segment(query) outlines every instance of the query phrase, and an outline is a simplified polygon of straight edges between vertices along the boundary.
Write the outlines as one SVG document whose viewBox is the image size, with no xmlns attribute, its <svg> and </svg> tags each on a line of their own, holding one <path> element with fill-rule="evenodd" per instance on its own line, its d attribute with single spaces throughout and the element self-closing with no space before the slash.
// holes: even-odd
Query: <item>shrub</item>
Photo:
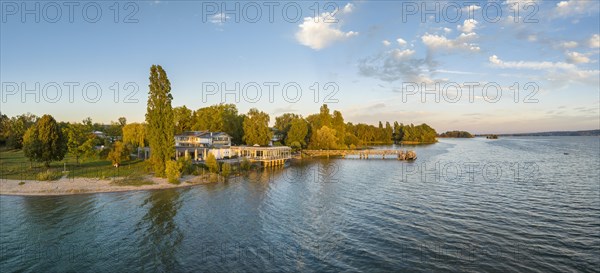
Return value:
<svg viewBox="0 0 600 273">
<path fill-rule="evenodd" d="M 229 176 L 231 173 L 231 165 L 228 163 L 224 163 L 222 166 L 222 175 L 225 177 Z"/>
<path fill-rule="evenodd" d="M 293 150 L 296 151 L 300 149 L 301 149 L 301 144 L 297 141 L 295 141 L 290 144 L 292 145 L 290 145 Z"/>
<path fill-rule="evenodd" d="M 46 181 L 57 180 L 61 178 L 62 176 L 63 175 L 59 172 L 54 172 L 50 170 L 46 170 L 45 172 L 41 172 L 36 175 L 36 179 L 40 181 Z"/>
<path fill-rule="evenodd" d="M 111 161 L 114 166 L 118 167 L 121 163 L 121 162 L 125 160 L 129 160 L 129 156 L 130 156 L 129 152 L 126 147 L 122 142 L 118 141 L 114 143 L 107 156 L 107 159 Z"/>
<path fill-rule="evenodd" d="M 205 163 L 211 173 L 218 173 L 219 171 L 219 165 L 217 161 L 215 156 L 211 153 L 209 153 L 205 161 Z"/>
<path fill-rule="evenodd" d="M 250 169 L 251 167 L 251 163 L 250 162 L 247 158 L 243 158 L 240 164 L 240 168 L 245 171 L 251 170 Z"/>
<path fill-rule="evenodd" d="M 177 161 L 180 167 L 180 171 L 184 174 L 189 174 L 193 173 L 193 168 L 192 161 L 190 157 L 180 157 Z"/>
<path fill-rule="evenodd" d="M 98 158 L 101 159 L 106 159 L 108 158 L 108 154 L 109 154 L 111 150 L 105 147 L 101 149 L 98 153 Z"/>
<path fill-rule="evenodd" d="M 180 164 L 176 161 L 170 160 L 166 162 L 166 170 L 165 170 L 167 177 L 169 183 L 177 184 L 179 183 L 179 179 L 181 176 L 181 171 Z"/>
</svg>

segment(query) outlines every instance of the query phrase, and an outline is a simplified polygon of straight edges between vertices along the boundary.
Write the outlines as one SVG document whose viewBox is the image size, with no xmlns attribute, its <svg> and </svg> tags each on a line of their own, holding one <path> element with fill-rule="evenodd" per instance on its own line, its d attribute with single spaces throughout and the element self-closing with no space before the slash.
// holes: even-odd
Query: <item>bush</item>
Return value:
<svg viewBox="0 0 600 273">
<path fill-rule="evenodd" d="M 177 161 L 180 167 L 180 171 L 185 175 L 186 174 L 192 174 L 194 170 L 192 163 L 192 161 L 190 157 L 180 157 Z"/>
<path fill-rule="evenodd" d="M 61 178 L 62 177 L 62 173 L 60 172 L 54 172 L 50 170 L 46 170 L 45 172 L 41 172 L 36 175 L 36 179 L 40 181 L 46 181 L 57 180 Z"/>
<path fill-rule="evenodd" d="M 206 158 L 205 163 L 211 173 L 218 173 L 219 171 L 219 165 L 217 161 L 215 156 L 211 153 L 209 153 Z"/>
<path fill-rule="evenodd" d="M 251 170 L 250 169 L 251 167 L 251 163 L 250 162 L 247 158 L 243 158 L 240 164 L 240 168 L 245 171 Z"/>
<path fill-rule="evenodd" d="M 181 171 L 180 164 L 176 161 L 170 160 L 166 162 L 166 170 L 165 170 L 167 177 L 169 183 L 177 184 L 179 183 L 179 179 L 181 176 Z"/>
<path fill-rule="evenodd" d="M 228 163 L 224 163 L 222 166 L 222 175 L 225 177 L 229 176 L 231 173 L 231 165 Z"/>
<path fill-rule="evenodd" d="M 98 153 L 98 158 L 101 159 L 107 159 L 108 157 L 108 155 L 110 151 L 110 149 L 109 149 L 105 147 L 106 148 L 101 149 Z"/>
<path fill-rule="evenodd" d="M 290 144 L 292 145 L 290 145 L 293 150 L 296 151 L 301 149 L 301 144 L 297 141 L 295 141 Z"/>
<path fill-rule="evenodd" d="M 111 161 L 114 166 L 118 167 L 121 163 L 122 161 L 129 160 L 130 154 L 126 147 L 122 142 L 118 141 L 114 143 L 107 156 L 107 159 Z"/>
</svg>

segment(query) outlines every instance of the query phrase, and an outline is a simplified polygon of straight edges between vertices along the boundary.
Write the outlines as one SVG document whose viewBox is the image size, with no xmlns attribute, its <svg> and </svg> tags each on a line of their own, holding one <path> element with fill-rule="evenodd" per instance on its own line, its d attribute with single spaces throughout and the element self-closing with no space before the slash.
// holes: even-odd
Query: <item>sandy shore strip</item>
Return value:
<svg viewBox="0 0 600 273">
<path fill-rule="evenodd" d="M 91 193 L 114 192 L 164 189 L 186 187 L 203 184 L 211 183 L 207 176 L 193 176 L 191 175 L 180 178 L 181 184 L 173 184 L 168 182 L 166 178 L 158 178 L 150 176 L 143 177 L 154 184 L 134 186 L 135 185 L 117 185 L 111 184 L 114 180 L 105 180 L 94 178 L 68 178 L 64 177 L 58 180 L 50 181 L 22 180 L 0 179 L 0 195 L 42 196 L 43 195 L 66 195 Z"/>
</svg>

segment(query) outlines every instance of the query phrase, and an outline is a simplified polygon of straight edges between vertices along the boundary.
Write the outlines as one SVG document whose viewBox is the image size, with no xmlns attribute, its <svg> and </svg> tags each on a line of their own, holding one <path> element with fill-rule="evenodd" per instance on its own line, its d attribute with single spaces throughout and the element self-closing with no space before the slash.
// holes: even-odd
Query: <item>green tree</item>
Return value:
<svg viewBox="0 0 600 273">
<path fill-rule="evenodd" d="M 222 165 L 222 169 L 221 172 L 222 176 L 227 177 L 230 175 L 232 170 L 231 169 L 231 165 L 229 163 L 225 163 Z"/>
<path fill-rule="evenodd" d="M 336 136 L 338 140 L 337 146 L 341 148 L 346 146 L 345 142 L 346 130 L 346 124 L 344 123 L 344 119 L 340 111 L 335 110 L 333 113 L 332 122 L 332 126 L 331 128 L 336 131 Z"/>
<path fill-rule="evenodd" d="M 95 146 L 96 139 L 94 135 L 92 135 L 78 148 L 81 150 L 83 158 L 88 159 L 94 158 L 98 156 L 98 152 L 95 148 L 96 144 Z"/>
<path fill-rule="evenodd" d="M 2 146 L 6 145 L 6 139 L 5 132 L 7 128 L 6 126 L 9 124 L 10 119 L 5 115 L 0 113 L 0 146 Z"/>
<path fill-rule="evenodd" d="M 171 105 L 172 99 L 171 90 L 171 86 L 166 73 L 160 65 L 152 65 L 150 72 L 149 96 L 147 104 L 146 123 L 147 134 L 150 150 L 151 148 L 150 159 L 154 169 L 155 176 L 164 177 L 165 173 L 166 162 L 170 160 L 174 152 L 174 139 L 173 110 Z"/>
<path fill-rule="evenodd" d="M 228 134 L 232 137 L 232 143 L 237 144 L 242 144 L 244 132 L 243 127 L 244 115 L 239 115 L 237 108 L 234 104 L 219 104 L 199 109 L 193 112 L 192 124 L 191 126 L 192 130 L 206 130 L 214 132 L 224 132 Z"/>
<path fill-rule="evenodd" d="M 127 150 L 125 145 L 120 141 L 116 141 L 113 145 L 108 155 L 107 159 L 109 159 L 115 167 L 119 167 L 122 161 L 129 160 L 129 151 Z"/>
<path fill-rule="evenodd" d="M 19 149 L 23 147 L 23 138 L 26 131 L 35 124 L 38 119 L 38 117 L 30 113 L 29 113 L 10 118 L 7 117 L 2 119 L 1 129 L 0 133 L 5 140 L 7 146 L 15 149 Z"/>
<path fill-rule="evenodd" d="M 126 123 L 126 120 L 120 120 L 116 122 L 111 122 L 111 124 L 106 127 L 105 128 L 105 132 L 107 136 L 113 138 L 111 139 L 115 139 L 118 137 L 122 136 L 122 129 L 124 126 L 124 124 L 122 122 Z M 122 116 L 120 119 L 124 119 Z"/>
<path fill-rule="evenodd" d="M 168 182 L 174 184 L 178 184 L 181 176 L 181 163 L 177 161 L 172 160 L 168 160 L 165 167 L 166 175 Z"/>
<path fill-rule="evenodd" d="M 315 142 L 310 144 L 313 145 L 314 150 L 315 149 L 326 149 L 324 150 L 332 149 L 336 149 L 338 140 L 336 136 L 336 131 L 326 126 L 321 127 L 323 128 L 317 130 L 316 135 Z"/>
<path fill-rule="evenodd" d="M 191 157 L 180 157 L 177 159 L 178 165 L 179 163 L 181 173 L 184 174 L 191 174 L 193 171 L 193 167 Z"/>
<path fill-rule="evenodd" d="M 51 161 L 59 161 L 63 159 L 67 151 L 67 141 L 55 119 L 49 115 L 44 115 L 32 126 L 28 129 L 24 136 L 23 145 L 25 156 L 29 158 L 32 161 L 43 162 L 46 167 L 49 167 Z"/>
<path fill-rule="evenodd" d="M 127 144 L 131 144 L 134 148 L 141 147 L 145 147 L 145 142 L 147 141 L 145 124 L 137 123 L 131 123 L 124 126 L 122 130 L 123 138 L 122 137 L 123 142 Z"/>
<path fill-rule="evenodd" d="M 301 118 L 297 118 L 292 121 L 288 132 L 285 141 L 286 145 L 291 145 L 295 142 L 297 142 L 299 147 L 297 148 L 306 147 L 307 144 L 305 140 L 307 136 L 308 132 L 308 124 L 305 120 Z"/>
<path fill-rule="evenodd" d="M 332 117 L 331 116 L 330 111 L 327 105 L 328 104 L 323 104 L 320 108 L 319 118 L 320 122 L 319 126 L 316 128 L 319 129 L 323 126 L 327 126 L 327 127 L 331 128 Z"/>
<path fill-rule="evenodd" d="M 207 157 L 205 160 L 205 164 L 209 169 L 210 172 L 214 173 L 218 173 L 219 171 L 219 165 L 214 154 L 210 153 L 208 153 Z"/>
<path fill-rule="evenodd" d="M 270 118 L 269 115 L 256 109 L 257 108 L 251 108 L 248 113 L 244 120 L 243 125 L 244 134 L 243 139 L 247 145 L 252 145 L 257 144 L 263 146 L 268 145 L 273 136 L 271 131 L 268 126 Z"/>
<path fill-rule="evenodd" d="M 79 166 L 79 159 L 86 154 L 88 147 L 84 144 L 88 139 L 90 132 L 87 132 L 84 125 L 76 123 L 68 123 L 63 129 L 63 133 L 67 139 L 67 147 L 68 153 L 75 157 L 77 163 Z"/>
<path fill-rule="evenodd" d="M 177 134 L 182 133 L 182 132 L 191 130 L 192 126 L 193 117 L 192 114 L 192 110 L 188 109 L 184 104 L 184 106 L 176 107 L 173 110 L 174 116 L 174 120 L 175 134 Z"/>
<path fill-rule="evenodd" d="M 124 117 L 119 117 L 118 120 L 118 122 L 121 127 L 121 128 L 125 126 L 127 123 L 127 119 Z"/>
<path fill-rule="evenodd" d="M 299 115 L 291 113 L 284 113 L 284 114 L 275 118 L 275 125 L 274 127 L 277 132 L 281 136 L 284 141 L 287 139 L 287 135 L 289 131 L 291 128 L 292 122 L 301 118 Z M 283 142 L 287 145 L 289 145 L 289 143 L 285 142 Z"/>
</svg>

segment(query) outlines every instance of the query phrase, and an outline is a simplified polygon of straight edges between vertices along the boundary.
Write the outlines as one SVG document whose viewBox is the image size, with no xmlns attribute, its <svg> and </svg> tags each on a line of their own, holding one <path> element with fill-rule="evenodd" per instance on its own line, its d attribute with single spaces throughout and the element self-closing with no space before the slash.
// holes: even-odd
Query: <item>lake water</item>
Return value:
<svg viewBox="0 0 600 273">
<path fill-rule="evenodd" d="M 0 196 L 0 272 L 180 272 L 203 271 L 233 272 L 326 271 L 493 271 L 497 272 L 516 271 L 562 272 L 598 270 L 600 263 L 600 137 L 506 137 L 498 140 L 474 139 L 442 139 L 436 144 L 411 148 L 417 151 L 418 160 L 412 163 L 388 159 L 325 159 L 307 160 L 287 168 L 256 172 L 224 183 L 169 190 L 44 197 Z"/>
</svg>

